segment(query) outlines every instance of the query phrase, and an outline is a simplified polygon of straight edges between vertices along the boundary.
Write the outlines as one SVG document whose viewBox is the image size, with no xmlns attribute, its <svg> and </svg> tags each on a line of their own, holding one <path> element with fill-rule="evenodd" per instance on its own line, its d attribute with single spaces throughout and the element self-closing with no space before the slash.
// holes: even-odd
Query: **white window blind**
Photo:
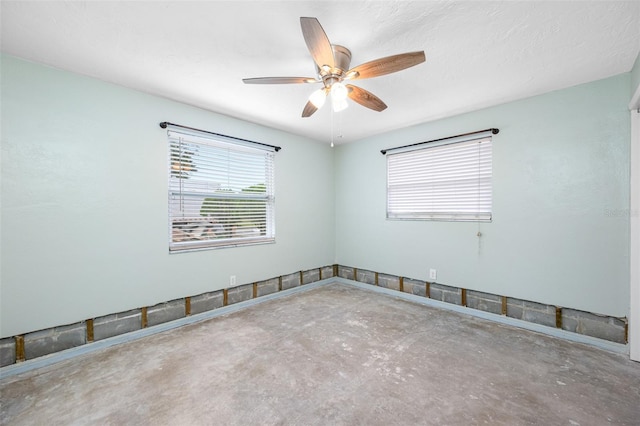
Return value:
<svg viewBox="0 0 640 426">
<path fill-rule="evenodd" d="M 461 141 L 407 151 L 387 154 L 387 218 L 392 219 L 410 219 L 456 221 L 491 221 L 492 215 L 492 139 L 490 135 L 470 140 L 466 139 Z"/>
<path fill-rule="evenodd" d="M 219 136 L 168 130 L 169 150 L 169 201 L 170 251 L 233 246 L 275 242 L 274 212 L 274 151 L 268 147 Z"/>
</svg>

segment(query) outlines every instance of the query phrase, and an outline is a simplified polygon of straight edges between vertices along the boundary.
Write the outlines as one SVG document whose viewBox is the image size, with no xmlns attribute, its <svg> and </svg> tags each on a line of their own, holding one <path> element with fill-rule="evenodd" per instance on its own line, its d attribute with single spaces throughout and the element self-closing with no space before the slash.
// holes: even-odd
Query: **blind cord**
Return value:
<svg viewBox="0 0 640 426">
<path fill-rule="evenodd" d="M 183 140 L 181 137 L 179 140 L 179 173 L 180 195 L 180 206 L 179 204 L 180 211 L 184 213 L 184 203 L 183 190 L 184 186 L 183 181 Z"/>
<path fill-rule="evenodd" d="M 481 179 L 481 144 L 482 143 L 478 142 L 478 190 L 477 188 L 478 194 L 478 206 L 477 210 L 480 211 L 480 201 Z M 478 241 L 478 254 L 481 254 L 481 235 L 482 237 L 481 228 L 481 223 L 482 222 L 478 221 L 478 229 L 477 233 Z"/>
</svg>

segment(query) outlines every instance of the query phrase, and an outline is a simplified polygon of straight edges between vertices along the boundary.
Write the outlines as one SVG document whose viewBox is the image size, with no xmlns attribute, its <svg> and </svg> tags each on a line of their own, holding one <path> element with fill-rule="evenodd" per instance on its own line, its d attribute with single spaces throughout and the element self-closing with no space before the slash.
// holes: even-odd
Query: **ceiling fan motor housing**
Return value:
<svg viewBox="0 0 640 426">
<path fill-rule="evenodd" d="M 345 76 L 346 71 L 350 69 L 351 55 L 350 50 L 343 46 L 337 45 L 331 45 L 334 59 L 334 67 L 332 68 L 328 65 L 319 68 L 316 64 L 316 69 L 317 73 L 324 83 L 326 87 L 330 87 L 334 83 L 342 80 Z"/>
</svg>

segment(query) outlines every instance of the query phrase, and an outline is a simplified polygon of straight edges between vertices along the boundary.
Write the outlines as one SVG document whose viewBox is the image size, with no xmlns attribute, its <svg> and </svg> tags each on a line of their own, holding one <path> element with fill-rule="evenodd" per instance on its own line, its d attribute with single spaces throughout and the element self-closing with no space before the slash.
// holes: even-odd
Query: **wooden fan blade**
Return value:
<svg viewBox="0 0 640 426">
<path fill-rule="evenodd" d="M 376 96 L 370 92 L 366 90 L 356 86 L 348 84 L 346 86 L 348 90 L 348 94 L 349 98 L 363 106 L 379 112 L 387 108 L 387 105 L 380 99 Z"/>
<path fill-rule="evenodd" d="M 257 78 L 246 78 L 242 81 L 246 84 L 286 84 L 309 83 L 315 83 L 322 82 L 313 78 L 305 77 L 261 77 Z"/>
<path fill-rule="evenodd" d="M 309 117 L 317 111 L 317 108 L 309 101 L 308 101 L 303 110 L 302 115 L 303 118 Z"/>
<path fill-rule="evenodd" d="M 348 79 L 358 79 L 371 78 L 396 72 L 419 64 L 425 61 L 425 55 L 424 51 L 418 51 L 395 55 L 379 59 L 362 64 L 348 71 L 346 75 Z"/>
<path fill-rule="evenodd" d="M 319 68 L 322 68 L 325 64 L 332 68 L 335 66 L 335 62 L 332 49 L 331 44 L 327 36 L 319 22 L 316 18 L 308 17 L 301 17 L 300 20 L 303 36 L 313 59 Z"/>
</svg>

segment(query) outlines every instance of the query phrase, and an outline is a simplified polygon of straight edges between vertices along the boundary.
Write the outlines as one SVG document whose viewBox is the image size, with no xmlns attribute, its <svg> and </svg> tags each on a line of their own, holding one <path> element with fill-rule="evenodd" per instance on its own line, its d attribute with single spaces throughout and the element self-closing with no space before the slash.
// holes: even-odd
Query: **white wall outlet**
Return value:
<svg viewBox="0 0 640 426">
<path fill-rule="evenodd" d="M 231 276 L 230 277 L 230 286 L 235 286 L 236 284 L 236 277 L 237 276 L 233 275 Z"/>
<path fill-rule="evenodd" d="M 430 269 L 429 272 L 429 278 L 434 281 L 437 280 L 437 270 L 435 269 Z"/>
</svg>

